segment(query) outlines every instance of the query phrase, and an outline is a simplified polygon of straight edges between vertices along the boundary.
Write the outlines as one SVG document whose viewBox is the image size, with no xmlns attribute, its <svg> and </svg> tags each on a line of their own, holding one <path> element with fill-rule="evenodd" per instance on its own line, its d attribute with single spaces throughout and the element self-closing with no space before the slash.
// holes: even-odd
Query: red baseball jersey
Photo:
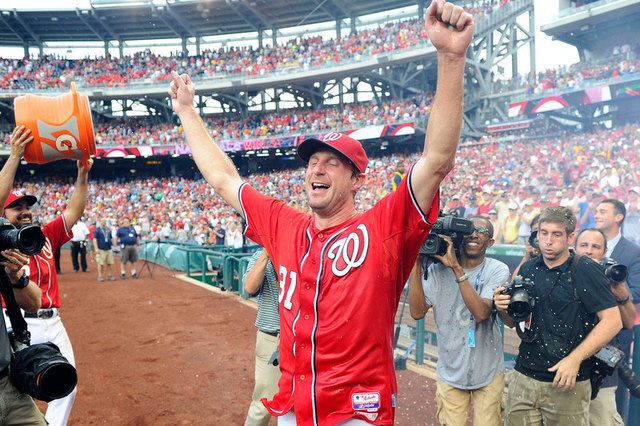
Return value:
<svg viewBox="0 0 640 426">
<path fill-rule="evenodd" d="M 337 226 L 322 230 L 316 228 L 313 216 L 299 212 L 279 200 L 264 196 L 245 183 L 240 190 L 240 198 L 247 222 L 246 235 L 266 249 L 279 275 L 280 284 L 279 305 L 281 332 L 279 352 L 282 375 L 279 381 L 279 390 L 272 401 L 262 400 L 271 414 L 280 416 L 294 409 L 298 425 L 328 425 L 355 417 L 376 424 L 393 424 L 397 389 L 393 358 L 393 328 L 395 315 L 401 294 L 421 246 L 438 214 L 438 195 L 433 201 L 428 216 L 421 211 L 409 186 L 410 172 L 397 189 L 385 197 L 367 212 L 358 215 Z"/>
<path fill-rule="evenodd" d="M 72 232 L 67 230 L 63 215 L 60 216 L 43 227 L 42 230 L 46 238 L 45 244 L 40 254 L 35 256 L 30 256 L 25 269 L 29 276 L 30 280 L 38 284 L 42 292 L 42 308 L 59 308 L 61 304 L 60 300 L 57 274 L 55 268 L 55 260 L 54 255 L 55 251 L 72 238 Z"/>
</svg>

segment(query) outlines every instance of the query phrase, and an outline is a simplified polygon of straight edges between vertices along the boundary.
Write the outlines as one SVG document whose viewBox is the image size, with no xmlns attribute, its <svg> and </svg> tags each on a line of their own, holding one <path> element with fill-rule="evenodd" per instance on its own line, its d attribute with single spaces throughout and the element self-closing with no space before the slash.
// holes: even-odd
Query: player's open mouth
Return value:
<svg viewBox="0 0 640 426">
<path fill-rule="evenodd" d="M 325 191 L 329 189 L 329 185 L 324 184 L 320 183 L 312 183 L 311 186 L 312 191 Z"/>
</svg>

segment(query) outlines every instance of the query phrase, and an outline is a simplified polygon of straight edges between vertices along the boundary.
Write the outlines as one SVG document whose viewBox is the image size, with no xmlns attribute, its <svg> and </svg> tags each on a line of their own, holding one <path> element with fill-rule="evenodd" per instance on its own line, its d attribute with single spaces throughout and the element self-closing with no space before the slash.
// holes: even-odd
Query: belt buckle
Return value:
<svg viewBox="0 0 640 426">
<path fill-rule="evenodd" d="M 44 310 L 44 309 L 38 311 L 37 316 L 40 319 L 48 319 L 52 317 L 53 315 L 53 310 L 49 309 Z"/>
</svg>

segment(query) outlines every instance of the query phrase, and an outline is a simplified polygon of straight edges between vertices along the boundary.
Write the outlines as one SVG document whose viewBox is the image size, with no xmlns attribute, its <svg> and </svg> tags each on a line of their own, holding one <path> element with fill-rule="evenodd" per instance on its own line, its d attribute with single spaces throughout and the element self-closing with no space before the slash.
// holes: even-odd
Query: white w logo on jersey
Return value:
<svg viewBox="0 0 640 426">
<path fill-rule="evenodd" d="M 357 228 L 360 232 L 352 232 L 344 238 L 337 240 L 329 249 L 327 255 L 329 259 L 333 260 L 332 267 L 333 274 L 340 277 L 345 276 L 351 269 L 361 266 L 367 256 L 369 240 L 368 231 L 364 224 L 360 224 Z"/>
</svg>

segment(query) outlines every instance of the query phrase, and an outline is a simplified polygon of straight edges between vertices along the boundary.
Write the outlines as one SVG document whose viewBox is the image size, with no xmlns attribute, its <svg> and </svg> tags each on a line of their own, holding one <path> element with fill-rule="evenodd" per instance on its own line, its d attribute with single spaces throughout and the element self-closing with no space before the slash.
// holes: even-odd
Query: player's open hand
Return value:
<svg viewBox="0 0 640 426">
<path fill-rule="evenodd" d="M 468 13 L 464 12 L 463 8 L 441 0 L 433 0 L 426 13 L 425 26 L 428 36 L 432 43 L 439 53 L 449 54 L 458 57 L 465 57 L 467 49 L 471 41 L 473 35 L 474 25 L 473 17 Z"/>
<path fill-rule="evenodd" d="M 168 92 L 170 96 L 173 109 L 178 114 L 187 109 L 193 107 L 195 92 L 195 88 L 190 78 L 187 74 L 178 75 L 175 71 L 170 71 L 173 79 Z"/>
<path fill-rule="evenodd" d="M 10 155 L 14 156 L 18 158 L 22 158 L 27 144 L 34 140 L 30 129 L 25 129 L 25 125 L 21 125 L 16 127 L 12 133 L 10 140 L 11 147 L 11 151 Z"/>
</svg>

